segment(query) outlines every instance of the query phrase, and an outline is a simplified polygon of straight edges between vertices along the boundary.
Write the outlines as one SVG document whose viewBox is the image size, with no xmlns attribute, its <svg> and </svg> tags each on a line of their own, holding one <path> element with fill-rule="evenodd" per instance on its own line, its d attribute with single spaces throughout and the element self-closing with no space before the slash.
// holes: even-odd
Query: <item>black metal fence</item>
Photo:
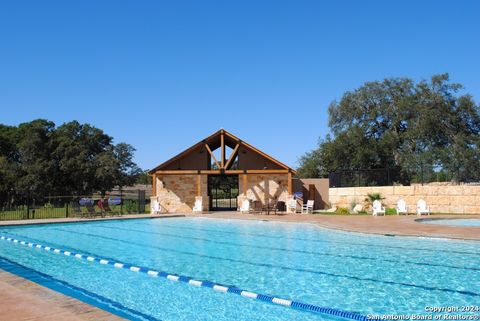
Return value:
<svg viewBox="0 0 480 321">
<path fill-rule="evenodd" d="M 92 195 L 93 196 L 50 196 L 32 199 L 23 198 L 14 202 L 0 204 L 0 221 L 9 220 L 16 220 L 39 219 L 62 218 L 88 216 L 136 214 L 150 213 L 150 200 L 145 198 L 145 191 L 140 190 L 124 195 L 109 195 L 104 197 Z M 87 207 L 80 201 L 83 199 L 90 199 L 92 206 Z M 116 202 L 108 202 L 114 198 Z M 98 203 L 101 198 L 102 202 Z"/>
<path fill-rule="evenodd" d="M 386 186 L 393 185 L 394 182 L 398 181 L 398 176 L 396 172 L 392 170 L 388 169 L 366 169 L 362 170 L 346 170 L 335 172 L 329 174 L 329 181 L 330 187 L 347 187 L 370 186 Z"/>
<path fill-rule="evenodd" d="M 453 173 L 440 170 L 434 170 L 432 166 L 424 168 L 415 168 L 404 170 L 401 172 L 397 169 L 386 169 L 388 168 L 374 169 L 344 170 L 329 173 L 329 181 L 330 187 L 349 187 L 372 186 L 391 186 L 397 183 L 404 185 L 417 184 L 425 184 L 433 182 L 475 183 L 479 182 L 478 173 Z"/>
</svg>

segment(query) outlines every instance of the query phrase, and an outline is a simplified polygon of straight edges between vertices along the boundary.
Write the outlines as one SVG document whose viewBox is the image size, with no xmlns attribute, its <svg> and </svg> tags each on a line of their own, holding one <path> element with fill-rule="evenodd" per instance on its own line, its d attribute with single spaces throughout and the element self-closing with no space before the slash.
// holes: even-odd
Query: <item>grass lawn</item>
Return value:
<svg viewBox="0 0 480 321">
<path fill-rule="evenodd" d="M 12 210 L 0 210 L 0 221 L 11 220 L 36 219 L 65 218 L 65 217 L 78 217 L 82 215 L 86 215 L 87 211 L 85 207 L 81 206 L 81 213 L 75 212 L 70 206 L 68 209 L 68 216 L 67 215 L 67 207 L 48 207 L 30 208 L 27 213 L 27 207 L 23 206 Z M 119 205 L 114 206 L 110 206 L 113 213 L 108 213 L 109 214 L 120 215 L 121 209 L 123 214 L 135 214 L 139 213 L 130 206 L 124 204 L 123 208 Z M 149 204 L 146 204 L 144 213 L 150 213 L 150 208 Z M 100 215 L 101 214 L 99 209 L 95 207 L 96 215 Z"/>
</svg>

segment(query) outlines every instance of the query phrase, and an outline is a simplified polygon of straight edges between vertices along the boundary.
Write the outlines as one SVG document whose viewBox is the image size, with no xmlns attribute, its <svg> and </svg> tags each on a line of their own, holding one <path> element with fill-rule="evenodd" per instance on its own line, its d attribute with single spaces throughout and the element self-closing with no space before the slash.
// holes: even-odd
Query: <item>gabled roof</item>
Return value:
<svg viewBox="0 0 480 321">
<path fill-rule="evenodd" d="M 220 129 L 211 135 L 192 146 L 163 163 L 150 170 L 148 174 L 153 174 L 158 171 L 166 169 L 170 165 L 188 156 L 198 150 L 206 146 L 214 150 L 221 146 L 223 140 L 225 146 L 227 146 L 233 149 L 237 144 L 257 154 L 264 159 L 274 164 L 283 170 L 287 170 L 295 174 L 297 172 L 288 166 L 265 153 L 237 137 L 224 129 Z"/>
</svg>

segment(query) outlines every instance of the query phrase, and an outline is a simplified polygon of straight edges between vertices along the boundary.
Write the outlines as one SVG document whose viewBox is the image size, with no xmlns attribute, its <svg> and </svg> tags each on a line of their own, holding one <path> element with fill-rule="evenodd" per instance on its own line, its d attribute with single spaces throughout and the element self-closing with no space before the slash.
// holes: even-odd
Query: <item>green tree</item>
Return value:
<svg viewBox="0 0 480 321">
<path fill-rule="evenodd" d="M 148 170 L 144 170 L 138 175 L 136 183 L 138 184 L 142 184 L 147 185 L 152 184 L 152 177 L 148 174 Z"/>
<path fill-rule="evenodd" d="M 133 160 L 135 149 L 131 145 L 124 143 L 120 143 L 114 146 L 113 153 L 115 158 L 117 162 L 117 172 L 115 181 L 115 184 L 121 187 L 126 186 L 132 185 L 137 181 L 138 176 L 141 172 L 141 169 L 137 166 Z"/>
<path fill-rule="evenodd" d="M 50 156 L 52 148 L 51 139 L 55 127 L 54 123 L 43 119 L 39 119 L 28 123 L 24 123 L 19 125 L 17 133 L 17 140 L 16 144 L 18 153 L 18 168 L 16 188 L 27 193 L 29 198 L 39 198 L 50 194 L 54 188 L 52 178 L 54 174 L 54 163 Z"/>
<path fill-rule="evenodd" d="M 317 177 L 341 170 L 372 169 L 389 168 L 400 182 L 407 183 L 420 179 L 420 176 L 434 176 L 435 170 L 443 170 L 448 177 L 451 173 L 457 180 L 479 179 L 479 154 L 478 150 L 480 126 L 479 108 L 469 95 L 457 95 L 462 85 L 449 82 L 448 74 L 433 76 L 430 81 L 415 82 L 407 78 L 386 79 L 380 82 L 368 82 L 354 91 L 345 93 L 339 102 L 333 101 L 329 107 L 329 125 L 333 137 L 327 136 L 326 140 L 321 140 L 317 149 L 304 155 L 300 159 L 299 174 Z"/>
<path fill-rule="evenodd" d="M 76 121 L 69 122 L 57 127 L 51 121 L 40 119 L 21 124 L 17 127 L 0 125 L 0 204 L 8 204 L 17 203 L 28 200 L 43 200 L 44 196 L 67 195 L 88 195 L 96 191 L 104 192 L 110 190 L 117 185 L 123 186 L 130 185 L 134 183 L 140 170 L 133 160 L 135 148 L 125 143 L 113 145 L 113 139 L 101 130 L 88 124 L 81 124 Z"/>
</svg>

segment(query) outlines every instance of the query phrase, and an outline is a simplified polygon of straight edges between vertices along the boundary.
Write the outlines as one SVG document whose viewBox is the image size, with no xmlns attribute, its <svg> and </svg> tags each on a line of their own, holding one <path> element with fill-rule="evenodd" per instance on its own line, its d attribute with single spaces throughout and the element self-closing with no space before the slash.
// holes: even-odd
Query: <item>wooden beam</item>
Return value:
<svg viewBox="0 0 480 321">
<path fill-rule="evenodd" d="M 183 175 L 187 174 L 191 175 L 200 174 L 220 174 L 223 172 L 220 170 L 159 170 L 154 173 L 157 175 Z M 224 174 L 228 175 L 251 174 L 287 174 L 290 172 L 287 170 L 224 170 Z"/>
<path fill-rule="evenodd" d="M 221 163 L 222 169 L 225 169 L 225 147 L 224 134 L 222 129 L 221 136 Z"/>
<path fill-rule="evenodd" d="M 197 174 L 197 196 L 201 196 L 201 175 L 199 174 Z"/>
<path fill-rule="evenodd" d="M 247 174 L 243 174 L 243 193 L 245 197 L 247 196 L 248 184 L 248 176 Z"/>
<path fill-rule="evenodd" d="M 205 146 L 207 150 L 210 154 L 218 168 L 220 169 L 222 168 L 219 163 L 218 161 L 211 150 L 208 144 L 205 144 Z"/>
<path fill-rule="evenodd" d="M 156 186 L 157 177 L 156 174 L 153 174 L 152 177 L 152 196 L 156 196 L 157 195 Z"/>
<path fill-rule="evenodd" d="M 228 170 L 231 164 L 235 158 L 236 154 L 238 151 L 240 144 L 236 144 L 236 145 L 230 156 L 230 157 L 225 165 L 225 170 Z"/>
<path fill-rule="evenodd" d="M 292 174 L 290 171 L 288 174 L 288 183 L 287 181 L 288 189 L 288 194 L 291 195 L 292 195 Z"/>
<path fill-rule="evenodd" d="M 244 173 L 251 174 L 286 174 L 290 171 L 288 170 L 279 169 L 275 170 L 274 169 L 268 170 L 270 169 L 262 170 L 257 170 L 251 169 L 253 170 L 226 170 L 225 173 L 228 174 L 240 174 Z"/>
</svg>

